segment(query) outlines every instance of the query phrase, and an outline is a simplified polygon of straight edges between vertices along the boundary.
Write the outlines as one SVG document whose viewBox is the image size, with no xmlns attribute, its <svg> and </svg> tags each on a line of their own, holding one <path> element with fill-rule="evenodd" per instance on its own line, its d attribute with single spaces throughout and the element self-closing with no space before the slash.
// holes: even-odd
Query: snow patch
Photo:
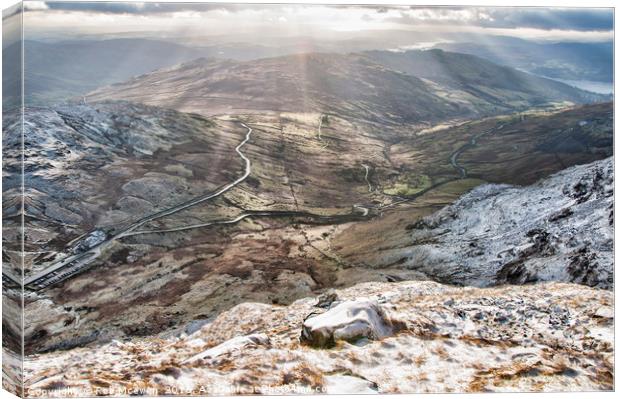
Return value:
<svg viewBox="0 0 620 399">
<path fill-rule="evenodd" d="M 365 338 L 377 340 L 393 334 L 393 325 L 387 318 L 384 311 L 379 305 L 377 301 L 369 300 L 358 300 L 341 303 L 324 313 L 306 319 L 303 324 L 302 335 L 302 340 L 314 346 L 323 347 L 331 346 L 338 341 L 346 341 L 353 342 Z"/>
</svg>

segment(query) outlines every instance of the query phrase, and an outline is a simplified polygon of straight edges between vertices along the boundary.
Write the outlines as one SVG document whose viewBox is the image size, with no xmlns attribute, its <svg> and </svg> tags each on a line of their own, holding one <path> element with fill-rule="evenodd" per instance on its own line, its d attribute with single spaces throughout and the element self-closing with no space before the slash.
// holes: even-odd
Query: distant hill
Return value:
<svg viewBox="0 0 620 399">
<path fill-rule="evenodd" d="M 249 111 L 302 111 L 323 110 L 351 116 L 362 113 L 370 118 L 382 118 L 390 114 L 394 119 L 409 120 L 428 120 L 456 113 L 457 104 L 451 104 L 435 94 L 426 83 L 416 77 L 388 69 L 361 55 L 314 54 L 280 57 L 245 62 L 197 60 L 169 69 L 153 72 L 122 83 L 99 89 L 87 96 L 88 100 L 109 99 L 123 99 L 185 110 L 191 110 L 212 113 L 227 113 Z"/>
<path fill-rule="evenodd" d="M 77 40 L 52 43 L 28 40 L 24 42 L 26 66 L 25 71 L 25 98 L 27 104 L 38 105 L 61 102 L 69 98 L 77 97 L 103 86 L 124 81 L 146 73 L 203 57 L 210 59 L 231 59 L 241 62 L 273 57 L 283 60 L 295 59 L 293 65 L 297 65 L 299 59 L 305 58 L 312 62 L 312 57 L 291 55 L 302 52 L 313 53 L 321 51 L 337 52 L 341 58 L 345 47 L 352 47 L 341 43 L 323 44 L 298 40 L 280 45 L 251 45 L 247 43 L 237 42 L 196 46 L 194 42 L 170 41 L 135 38 L 120 38 L 105 40 Z M 485 45 L 475 42 L 438 44 L 443 48 L 476 55 L 496 63 L 555 78 L 604 80 L 611 79 L 612 47 L 610 43 L 565 43 L 543 44 L 511 38 L 494 38 L 490 40 L 498 45 Z M 428 70 L 423 67 L 413 73 L 404 70 L 403 61 L 411 63 L 412 53 L 420 57 L 420 52 L 397 53 L 386 51 L 372 51 L 368 53 L 375 62 L 417 77 L 426 77 Z M 19 65 L 9 60 L 19 59 L 19 46 L 13 45 L 4 49 L 3 67 L 6 72 L 3 82 L 4 103 L 10 102 L 13 97 L 9 95 L 19 89 L 17 80 L 7 78 L 16 75 Z M 482 60 L 448 60 L 452 68 L 447 72 L 455 77 L 459 72 L 463 77 L 465 72 L 458 69 L 467 67 L 474 71 L 482 64 Z M 491 67 L 483 66 L 489 76 L 495 76 L 496 66 Z M 506 79 L 500 78 L 491 83 L 505 83 Z M 495 103 L 490 98 L 486 99 L 489 104 Z"/>
<path fill-rule="evenodd" d="M 197 45 L 193 42 L 185 43 L 183 39 L 177 38 L 170 41 L 138 38 L 118 38 L 102 40 L 76 40 L 56 42 L 24 41 L 26 72 L 25 97 L 27 104 L 42 105 L 61 102 L 69 98 L 82 95 L 101 86 L 123 81 L 145 73 L 202 57 L 229 59 L 244 61 L 306 51 L 316 51 L 315 43 L 288 43 L 281 46 L 272 45 L 268 46 L 237 42 L 203 45 Z M 20 65 L 13 61 L 21 58 L 19 43 L 14 43 L 3 50 L 3 68 L 6 72 L 3 76 L 3 100 L 5 104 L 19 100 L 14 93 L 20 93 L 19 81 L 12 76 L 17 76 Z"/>
<path fill-rule="evenodd" d="M 46 43 L 28 40 L 24 41 L 25 79 L 25 98 L 27 104 L 55 103 L 70 97 L 83 94 L 100 86 L 129 79 L 134 76 L 203 56 L 201 50 L 162 41 L 141 39 L 114 39 L 98 41 L 70 41 L 55 43 Z M 9 61 L 20 56 L 19 42 L 3 49 L 3 94 L 8 98 L 7 94 L 14 91 L 19 82 L 11 78 L 16 75 L 19 64 Z"/>
<path fill-rule="evenodd" d="M 479 42 L 462 42 L 442 43 L 435 46 L 441 49 L 480 56 L 496 63 L 518 68 L 533 73 L 558 79 L 575 80 L 586 80 L 606 82 L 613 82 L 613 42 L 583 43 L 562 42 L 554 43 L 539 43 L 513 38 L 498 37 L 494 38 L 488 38 Z"/>
<path fill-rule="evenodd" d="M 522 72 L 513 68 L 499 65 L 482 58 L 473 55 L 449 52 L 438 49 L 399 52 L 385 51 L 371 51 L 366 53 L 370 58 L 387 67 L 422 78 L 430 80 L 454 89 L 459 89 L 498 105 L 507 104 L 517 104 L 523 100 L 536 106 L 549 101 L 568 101 L 579 103 L 597 101 L 600 96 L 594 96 L 561 83 Z"/>
<path fill-rule="evenodd" d="M 559 102 L 584 103 L 600 101 L 605 98 L 553 81 L 537 77 L 472 56 L 433 50 L 401 53 L 382 51 L 352 54 L 310 53 L 242 62 L 200 59 L 170 68 L 149 73 L 121 83 L 98 89 L 87 96 L 87 100 L 122 99 L 183 110 L 210 114 L 252 111 L 320 111 L 384 122 L 430 122 L 452 118 L 471 117 L 501 113 Z"/>
</svg>

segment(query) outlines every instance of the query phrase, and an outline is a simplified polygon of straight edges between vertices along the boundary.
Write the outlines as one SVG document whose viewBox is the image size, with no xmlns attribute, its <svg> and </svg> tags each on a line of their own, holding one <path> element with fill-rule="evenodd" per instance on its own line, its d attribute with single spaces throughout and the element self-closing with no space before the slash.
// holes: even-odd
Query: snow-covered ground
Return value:
<svg viewBox="0 0 620 399">
<path fill-rule="evenodd" d="M 460 288 L 429 282 L 402 282 L 398 283 L 365 283 L 336 292 L 335 301 L 326 307 L 317 307 L 317 298 L 305 298 L 287 306 L 247 303 L 236 306 L 192 334 L 167 339 L 146 338 L 26 357 L 25 367 L 30 394 L 68 395 L 105 394 L 122 395 L 133 390 L 148 390 L 149 394 L 321 393 L 416 392 L 518 391 L 543 390 L 565 391 L 611 390 L 613 381 L 613 294 L 609 291 L 576 284 L 553 283 L 489 288 Z M 318 340 L 311 342 L 300 338 L 303 330 L 312 334 L 313 326 L 326 331 L 356 331 L 352 334 L 341 334 L 334 345 Z"/>
<path fill-rule="evenodd" d="M 434 280 L 461 285 L 486 286 L 505 283 L 520 284 L 541 281 L 558 281 L 573 282 L 608 289 L 613 288 L 613 157 L 589 164 L 571 167 L 533 185 L 525 187 L 502 185 L 484 185 L 476 188 L 451 205 L 415 224 L 410 231 L 412 246 L 393 256 L 406 257 L 405 267 L 423 272 Z"/>
</svg>

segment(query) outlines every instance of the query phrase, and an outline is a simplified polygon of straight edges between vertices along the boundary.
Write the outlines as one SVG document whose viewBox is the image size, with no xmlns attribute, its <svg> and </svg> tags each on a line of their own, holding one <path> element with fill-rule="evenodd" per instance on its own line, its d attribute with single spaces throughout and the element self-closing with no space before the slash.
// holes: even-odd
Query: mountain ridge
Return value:
<svg viewBox="0 0 620 399">
<path fill-rule="evenodd" d="M 375 53 L 307 53 L 240 62 L 231 60 L 199 59 L 142 75 L 128 81 L 100 88 L 86 95 L 88 101 L 111 99 L 129 100 L 191 112 L 211 114 L 274 111 L 323 112 L 361 118 L 389 124 L 437 122 L 454 118 L 468 118 L 519 111 L 535 106 L 546 106 L 562 103 L 582 103 L 601 101 L 606 97 L 586 92 L 555 81 L 537 77 L 486 61 L 478 57 L 434 50 L 427 54 L 444 54 L 443 69 L 433 68 L 437 72 L 423 73 L 419 70 L 429 62 L 414 59 L 415 69 L 398 68 L 388 61 L 398 57 L 411 66 L 410 52 L 403 55 L 388 52 L 390 58 L 380 57 Z M 464 56 L 469 61 L 467 74 L 454 72 Z M 487 79 L 501 73 L 503 79 L 512 81 L 495 88 L 498 79 Z M 476 65 L 481 66 L 481 71 L 476 72 Z M 416 55 L 427 53 L 417 51 Z"/>
</svg>

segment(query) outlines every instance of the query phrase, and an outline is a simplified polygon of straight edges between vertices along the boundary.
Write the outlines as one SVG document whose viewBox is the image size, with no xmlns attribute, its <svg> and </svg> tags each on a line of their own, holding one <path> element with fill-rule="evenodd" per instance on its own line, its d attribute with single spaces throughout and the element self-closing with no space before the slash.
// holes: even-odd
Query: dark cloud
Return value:
<svg viewBox="0 0 620 399">
<path fill-rule="evenodd" d="M 80 2 L 54 1 L 45 2 L 49 9 L 55 10 L 76 11 L 95 12 L 113 14 L 143 14 L 166 13 L 184 11 L 194 11 L 227 10 L 232 12 L 237 11 L 251 9 L 280 8 L 286 6 L 298 6 L 303 7 L 303 4 L 271 4 L 249 3 L 245 4 L 223 3 L 168 3 L 164 2 L 160 3 L 148 2 L 108 2 L 104 1 Z M 387 12 L 388 7 L 383 6 L 365 5 L 350 5 L 343 4 L 339 5 L 330 5 L 330 7 L 345 9 L 350 8 L 366 8 L 370 10 L 376 10 L 379 12 Z"/>
<path fill-rule="evenodd" d="M 296 4 L 250 4 L 212 3 L 153 3 L 145 2 L 141 3 L 121 2 L 104 2 L 106 1 L 80 2 L 50 1 L 45 3 L 51 10 L 81 11 L 117 14 L 142 14 L 165 13 L 183 11 L 194 11 L 227 10 L 232 12 L 242 10 L 253 9 L 280 8 L 284 6 L 295 6 Z M 380 13 L 387 12 L 388 8 L 384 6 L 364 5 L 350 5 L 343 4 L 339 5 L 331 5 L 330 7 L 346 9 L 349 8 L 366 8 L 370 10 L 376 10 Z M 306 6 L 302 4 L 296 6 Z"/>
<path fill-rule="evenodd" d="M 212 3 L 208 4 L 192 3 L 151 3 L 121 2 L 46 2 L 49 9 L 54 10 L 77 11 L 93 12 L 115 14 L 142 14 L 165 13 L 181 11 L 208 11 L 213 9 L 234 8 L 234 5 Z"/>
</svg>

